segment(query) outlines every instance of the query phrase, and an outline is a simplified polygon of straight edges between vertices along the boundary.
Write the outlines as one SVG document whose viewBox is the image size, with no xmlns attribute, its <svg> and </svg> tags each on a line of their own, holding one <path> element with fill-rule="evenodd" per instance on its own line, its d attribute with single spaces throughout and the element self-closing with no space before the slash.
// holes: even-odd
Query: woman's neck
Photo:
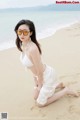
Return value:
<svg viewBox="0 0 80 120">
<path fill-rule="evenodd" d="M 22 42 L 22 47 L 23 49 L 27 49 L 30 45 L 32 41 L 31 40 L 30 38 L 28 41 Z"/>
</svg>

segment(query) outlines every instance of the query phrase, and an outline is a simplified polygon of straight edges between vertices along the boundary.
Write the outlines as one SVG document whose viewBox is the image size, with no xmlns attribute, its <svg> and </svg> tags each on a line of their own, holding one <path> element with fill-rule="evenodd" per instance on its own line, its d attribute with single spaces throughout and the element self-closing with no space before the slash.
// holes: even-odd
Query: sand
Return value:
<svg viewBox="0 0 80 120">
<path fill-rule="evenodd" d="M 20 52 L 16 49 L 18 48 L 9 48 L 11 49 L 4 50 L 0 52 L 0 112 L 7 112 L 8 114 L 8 119 L 11 120 L 80 120 L 80 97 L 76 98 L 68 96 L 63 97 L 57 101 L 43 108 L 40 108 L 35 105 L 35 102 L 33 98 L 33 89 L 34 83 L 33 79 L 32 74 L 29 70 L 25 71 L 25 70 L 19 59 L 20 55 Z M 59 79 L 64 82 L 64 84 L 77 91 L 80 92 L 80 23 L 76 23 L 68 27 L 64 28 L 63 28 L 59 30 L 53 35 L 44 39 L 39 40 L 42 50 L 43 54 L 42 56 L 44 61 L 49 65 L 50 65 L 55 68 L 58 75 L 58 79 Z"/>
</svg>

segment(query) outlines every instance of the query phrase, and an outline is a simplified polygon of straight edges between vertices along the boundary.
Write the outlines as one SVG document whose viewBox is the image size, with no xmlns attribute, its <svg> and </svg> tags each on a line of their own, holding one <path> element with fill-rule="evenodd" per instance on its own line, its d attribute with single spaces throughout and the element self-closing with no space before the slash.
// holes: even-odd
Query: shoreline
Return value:
<svg viewBox="0 0 80 120">
<path fill-rule="evenodd" d="M 43 33 L 40 33 L 42 37 L 43 36 L 42 38 L 38 38 L 39 39 L 39 41 L 43 39 L 47 39 L 49 37 L 53 36 L 58 31 L 62 29 L 64 29 L 71 26 L 79 23 L 80 21 L 77 21 L 78 20 L 75 21 L 65 25 L 62 25 L 58 27 L 53 31 L 53 28 L 49 28 L 49 30 L 51 29 L 51 31 L 49 31 L 48 35 L 42 35 Z M 16 42 L 13 43 L 14 45 L 12 45 L 12 43 L 9 42 L 9 43 L 7 43 L 5 42 L 5 43 L 3 43 L 2 47 L 0 47 L 0 51 L 4 51 L 4 50 L 7 50 L 11 48 L 15 48 L 16 47 L 14 43 Z M 46 31 L 46 34 L 47 34 L 47 31 Z M 8 45 L 6 46 L 6 44 Z M 4 48 L 5 45 L 5 48 Z"/>
</svg>

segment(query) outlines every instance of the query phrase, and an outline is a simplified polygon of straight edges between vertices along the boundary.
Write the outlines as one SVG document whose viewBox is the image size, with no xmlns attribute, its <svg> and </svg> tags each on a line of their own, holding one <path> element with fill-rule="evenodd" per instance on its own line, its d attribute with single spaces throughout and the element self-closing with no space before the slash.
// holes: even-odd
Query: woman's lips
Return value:
<svg viewBox="0 0 80 120">
<path fill-rule="evenodd" d="M 23 39 L 25 38 L 20 38 Z"/>
</svg>

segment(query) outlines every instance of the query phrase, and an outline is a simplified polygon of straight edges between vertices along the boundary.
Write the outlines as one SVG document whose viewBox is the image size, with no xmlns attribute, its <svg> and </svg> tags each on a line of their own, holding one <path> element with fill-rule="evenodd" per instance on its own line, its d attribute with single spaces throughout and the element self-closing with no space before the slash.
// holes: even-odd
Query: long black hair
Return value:
<svg viewBox="0 0 80 120">
<path fill-rule="evenodd" d="M 14 31 L 15 31 L 17 36 L 16 41 L 16 45 L 18 49 L 22 52 L 21 46 L 22 44 L 22 42 L 19 38 L 17 34 L 17 29 L 18 31 L 19 26 L 24 24 L 28 26 L 30 30 L 31 33 L 32 31 L 32 35 L 30 36 L 32 41 L 36 44 L 40 53 L 41 54 L 42 54 L 41 47 L 40 49 L 40 44 L 38 42 L 36 38 L 36 34 L 35 27 L 33 22 L 29 20 L 22 20 L 20 21 L 19 21 L 15 27 Z"/>
</svg>

